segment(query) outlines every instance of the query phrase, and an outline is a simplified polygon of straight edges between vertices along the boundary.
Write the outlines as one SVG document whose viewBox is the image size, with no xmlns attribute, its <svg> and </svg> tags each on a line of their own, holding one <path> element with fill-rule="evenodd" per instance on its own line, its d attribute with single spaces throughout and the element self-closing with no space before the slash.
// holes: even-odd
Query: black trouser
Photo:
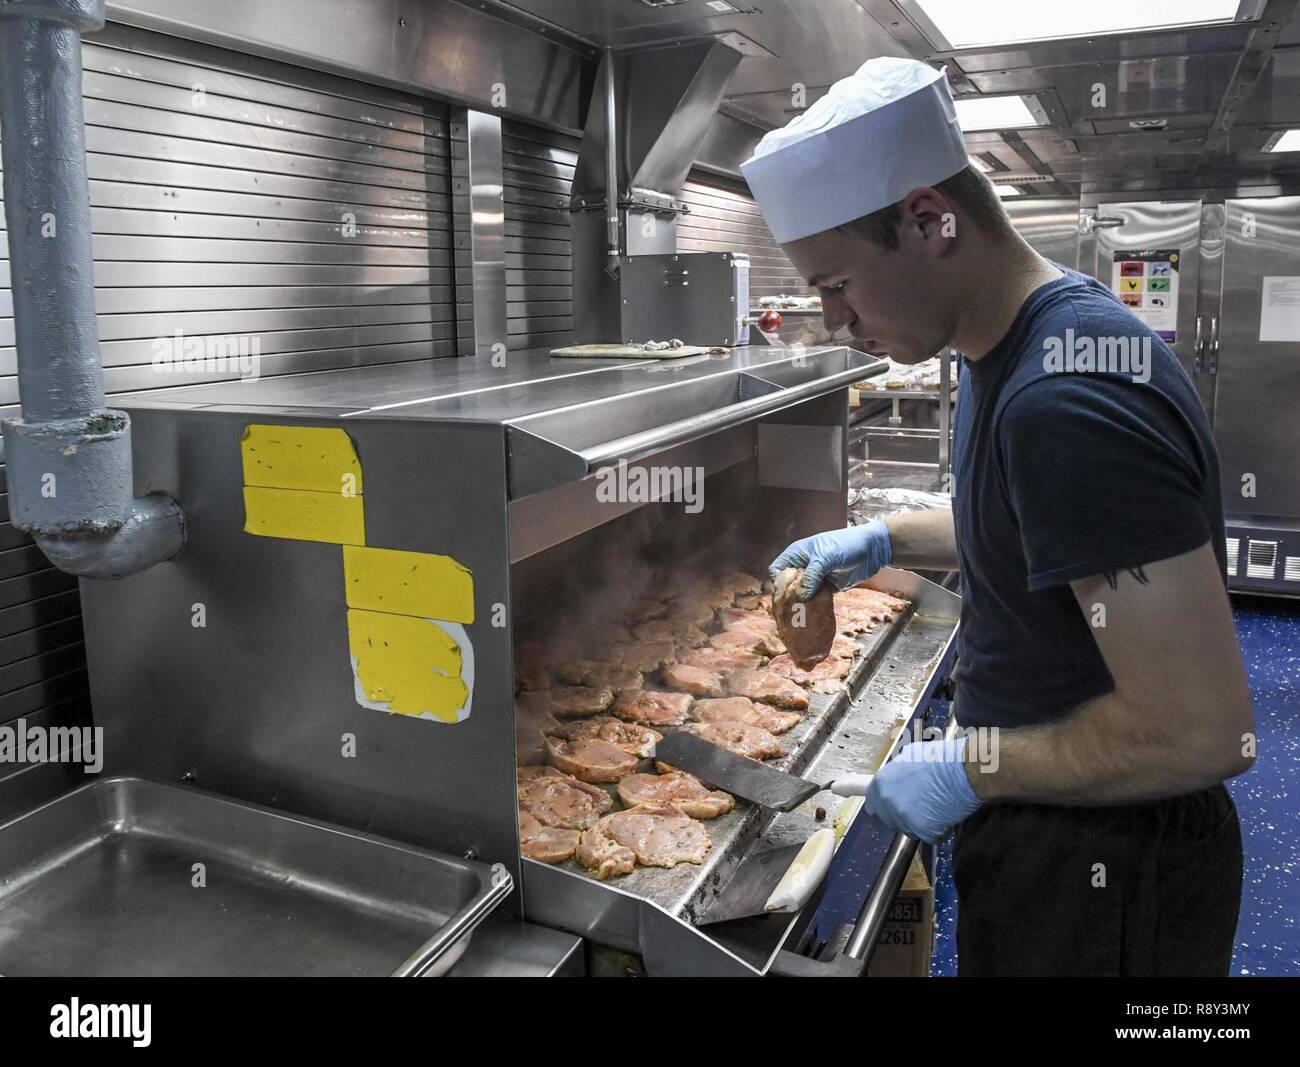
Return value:
<svg viewBox="0 0 1300 1067">
<path fill-rule="evenodd" d="M 1002 802 L 985 806 L 959 828 L 954 847 L 954 879 L 958 896 L 958 960 L 960 976 L 1020 975 L 1025 976 L 1225 976 L 1229 970 L 1240 903 L 1243 855 L 1239 822 L 1233 802 L 1223 786 L 1157 802 L 1118 807 L 1072 807 Z"/>
</svg>

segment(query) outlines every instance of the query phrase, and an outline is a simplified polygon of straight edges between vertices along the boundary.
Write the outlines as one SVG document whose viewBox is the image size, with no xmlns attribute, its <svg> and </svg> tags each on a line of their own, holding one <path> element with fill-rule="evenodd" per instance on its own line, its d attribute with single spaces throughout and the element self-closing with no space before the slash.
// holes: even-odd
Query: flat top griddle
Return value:
<svg viewBox="0 0 1300 1067">
<path fill-rule="evenodd" d="M 843 692 L 829 694 L 810 693 L 811 705 L 799 724 L 780 738 L 786 753 L 767 765 L 824 782 L 849 771 L 871 770 L 914 709 L 950 643 L 956 629 L 957 596 L 903 571 L 888 571 L 870 584 L 913 600 L 912 608 L 894 621 L 856 639 L 862 648 Z M 833 826 L 841 836 L 861 806 L 861 798 L 841 798 L 823 790 L 790 813 L 775 813 L 741 802 L 727 815 L 702 822 L 713 845 L 703 864 L 683 864 L 671 869 L 637 867 L 631 874 L 597 884 L 643 898 L 686 923 L 693 923 L 718 897 L 742 859 L 758 849 L 802 844 L 815 830 Z M 760 969 L 775 948 L 769 932 L 752 945 L 731 945 L 729 949 Z M 589 882 L 597 880 L 574 859 L 550 868 Z M 638 769 L 654 772 L 652 759 Z M 526 859 L 529 870 L 546 866 Z M 718 927 L 707 927 L 710 936 L 720 936 Z M 791 915 L 777 918 L 788 928 Z"/>
</svg>

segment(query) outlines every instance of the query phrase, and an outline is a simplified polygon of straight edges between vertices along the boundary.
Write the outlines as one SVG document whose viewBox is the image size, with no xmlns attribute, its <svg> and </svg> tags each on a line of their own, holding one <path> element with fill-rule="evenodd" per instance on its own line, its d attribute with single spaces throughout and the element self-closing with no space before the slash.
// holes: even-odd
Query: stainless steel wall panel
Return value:
<svg viewBox="0 0 1300 1067">
<path fill-rule="evenodd" d="M 77 579 L 50 566 L 16 577 L 0 580 L 0 609 L 9 608 L 70 590 L 75 590 L 77 586 Z"/>
<path fill-rule="evenodd" d="M 232 380 L 241 374 L 230 367 L 168 374 L 153 366 L 160 338 L 183 337 L 258 342 L 257 376 L 402 363 L 456 354 L 449 114 L 445 105 L 387 89 L 111 24 L 84 43 L 84 83 L 99 334 L 109 393 Z M 29 540 L 6 521 L 0 523 L 0 721 L 86 697 L 76 580 L 50 567 Z M 17 398 L 7 236 L 0 221 L 0 409 L 14 415 Z M 521 240 L 556 240 L 558 233 L 514 233 Z"/>
<path fill-rule="evenodd" d="M 1014 227 L 1033 249 L 1043 256 L 1072 269 L 1079 268 L 1079 224 L 1080 204 L 1078 199 L 1028 196 L 1005 200 L 1003 205 Z"/>
<path fill-rule="evenodd" d="M 680 195 L 690 211 L 678 219 L 677 247 L 680 252 L 713 251 L 736 251 L 745 253 L 751 258 L 749 279 L 751 304 L 761 297 L 781 293 L 794 294 L 807 293 L 807 287 L 774 240 L 757 206 L 742 185 L 697 172 L 684 186 Z"/>
<path fill-rule="evenodd" d="M 446 231 L 367 225 L 356 220 L 354 233 L 347 235 L 336 215 L 334 221 L 300 221 L 237 213 L 185 213 L 93 208 L 92 222 L 98 235 L 139 236 L 259 242 L 334 244 L 355 248 L 358 239 L 365 240 L 367 249 L 385 246 L 420 249 L 432 247 L 450 247 L 450 235 Z"/>
<path fill-rule="evenodd" d="M 506 120 L 502 129 L 506 248 L 506 295 L 510 350 L 562 346 L 573 342 L 572 242 L 568 204 L 579 141 L 574 137 Z"/>
<path fill-rule="evenodd" d="M 109 19 L 186 37 L 418 93 L 435 93 L 474 107 L 488 108 L 499 104 L 500 87 L 506 86 L 508 109 L 514 116 L 571 129 L 577 129 L 584 56 L 550 39 L 449 0 L 291 0 L 227 0 L 216 5 L 208 0 L 128 0 L 108 4 Z"/>
<path fill-rule="evenodd" d="M 197 83 L 224 95 L 277 102 L 303 110 L 323 109 L 331 114 L 415 130 L 426 120 L 424 98 L 384 87 L 316 71 L 311 76 L 312 89 L 301 89 L 285 80 L 285 66 L 277 60 L 262 58 L 244 50 L 230 52 L 177 36 L 153 33 L 113 20 L 92 38 L 99 51 L 83 62 L 87 69 L 101 69 L 125 76 L 139 76 L 158 83 L 191 87 Z"/>
<path fill-rule="evenodd" d="M 184 411 L 131 408 L 143 483 L 174 485 L 180 497 L 207 502 L 193 512 L 189 547 L 177 564 L 83 590 L 96 721 L 106 727 L 108 770 L 173 781 L 191 767 L 201 787 L 460 855 L 469 850 L 518 871 L 510 629 L 491 624 L 497 603 L 509 617 L 511 600 L 506 529 L 506 454 L 501 426 L 463 424 L 448 426 L 399 418 L 346 420 L 344 424 L 365 466 L 365 539 L 371 546 L 450 555 L 473 576 L 474 621 L 464 625 L 476 664 L 471 715 L 453 726 L 358 707 L 348 643 L 347 608 L 338 545 L 242 535 L 240 436 L 249 420 L 292 423 L 295 419 L 247 403 L 286 393 L 283 381 L 242 386 L 243 411 Z M 186 698 L 170 708 L 156 686 L 159 649 L 166 649 Z M 175 622 L 197 600 L 208 605 L 209 619 L 240 619 L 239 624 L 201 630 Z M 132 619 L 133 640 L 114 648 L 110 630 L 122 618 Z M 355 735 L 357 758 L 341 758 L 340 737 Z M 345 383 L 335 402 L 357 397 Z M 415 370 L 408 385 L 425 379 Z"/>
<path fill-rule="evenodd" d="M 88 691 L 86 670 L 84 666 L 66 672 L 49 675 L 36 682 L 0 695 L 0 723 L 7 722 L 19 717 L 30 716 L 65 701 L 85 700 Z"/>
<path fill-rule="evenodd" d="M 92 203 L 96 203 L 96 182 L 131 183 L 172 189 L 182 198 L 190 190 L 227 191 L 346 205 L 373 206 L 442 213 L 449 209 L 449 189 L 438 182 L 427 188 L 409 180 L 404 187 L 358 184 L 329 176 L 291 174 L 276 168 L 275 160 L 265 159 L 263 167 L 244 170 L 228 167 L 208 153 L 196 149 L 193 162 L 155 156 L 140 158 L 91 153 L 88 158 Z M 143 137 L 133 134 L 123 135 L 121 147 L 141 150 Z M 295 205 L 286 204 L 290 218 Z M 170 147 L 160 143 L 159 152 Z"/>
<path fill-rule="evenodd" d="M 189 94 L 181 94 L 175 105 L 185 110 L 170 111 L 103 100 L 85 99 L 85 114 L 88 131 L 98 130 L 99 145 L 103 144 L 106 129 L 123 138 L 129 134 L 150 134 L 158 137 L 210 142 L 232 152 L 251 149 L 286 155 L 299 155 L 311 160 L 338 162 L 422 174 L 427 166 L 445 169 L 446 156 L 430 144 L 428 152 L 379 147 L 359 141 L 299 133 L 274 127 L 217 119 L 206 114 L 207 102 L 196 105 Z M 441 132 L 436 132 L 425 140 L 446 136 Z"/>
<path fill-rule="evenodd" d="M 87 70 L 83 81 L 88 123 L 134 129 L 155 129 L 138 123 L 151 109 L 203 120 L 205 130 L 233 133 L 245 144 L 256 130 L 268 137 L 265 146 L 289 149 L 324 148 L 321 154 L 334 155 L 340 150 L 330 142 L 343 141 L 359 147 L 347 150 L 350 156 L 365 146 L 377 151 L 446 156 L 445 148 L 437 141 L 447 134 L 444 120 L 430 115 L 410 130 L 379 122 L 374 115 L 345 116 L 319 109 L 301 109 L 275 104 L 272 83 L 260 83 L 268 92 L 263 99 L 233 98 L 219 93 L 210 85 L 200 68 L 191 68 L 194 81 L 175 86 Z M 305 104 L 313 95 L 301 93 Z M 399 162 L 403 157 L 396 153 L 391 159 Z M 102 121 L 120 115 L 120 121 Z"/>
<path fill-rule="evenodd" d="M 70 589 L 63 592 L 14 605 L 0 609 L 0 637 L 5 641 L 24 639 L 24 632 L 31 632 L 48 626 L 74 623 L 80 628 L 80 602 L 76 589 Z M 0 662 L 5 662 L 5 657 L 0 652 Z"/>
<path fill-rule="evenodd" d="M 1265 199 L 1231 199 L 1225 205 L 1222 295 L 1216 377 L 1215 427 L 1222 467 L 1225 511 L 1231 516 L 1257 516 L 1280 520 L 1294 530 L 1300 526 L 1300 366 L 1300 341 L 1260 341 L 1263 280 L 1269 276 L 1300 277 L 1300 196 Z M 1247 475 L 1252 493 L 1243 492 Z"/>
<path fill-rule="evenodd" d="M 297 196 L 274 196 L 180 186 L 188 179 L 192 183 L 203 171 L 171 175 L 176 181 L 168 185 L 129 184 L 123 181 L 90 180 L 90 199 L 93 217 L 97 219 L 109 211 L 152 213 L 184 211 L 189 217 L 252 218 L 284 223 L 330 224 L 335 230 L 344 211 L 353 212 L 358 227 L 388 228 L 399 232 L 445 230 L 448 224 L 449 198 L 426 193 L 422 207 L 356 203 L 335 199 L 320 200 Z M 301 189 L 303 193 L 320 192 L 315 182 Z"/>
</svg>

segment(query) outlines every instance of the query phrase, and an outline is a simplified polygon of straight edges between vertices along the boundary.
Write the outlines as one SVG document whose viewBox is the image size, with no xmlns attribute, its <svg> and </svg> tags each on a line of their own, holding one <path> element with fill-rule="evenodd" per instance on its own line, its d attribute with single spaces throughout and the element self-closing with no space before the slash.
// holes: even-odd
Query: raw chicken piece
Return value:
<svg viewBox="0 0 1300 1067">
<path fill-rule="evenodd" d="M 577 859 L 580 864 L 592 871 L 599 881 L 610 877 L 630 874 L 636 867 L 636 853 L 603 832 L 603 828 L 599 825 L 581 833 L 576 850 Z"/>
<path fill-rule="evenodd" d="M 810 704 L 809 696 L 795 683 L 778 675 L 756 670 L 736 670 L 728 675 L 726 681 L 728 693 L 735 696 L 742 696 L 779 707 L 794 710 L 806 710 Z"/>
<path fill-rule="evenodd" d="M 593 828 L 583 832 L 578 847 L 578 860 L 602 879 L 613 874 L 629 873 L 628 854 L 640 865 L 671 868 L 682 862 L 701 863 L 711 846 L 707 833 L 699 823 L 672 804 L 648 804 L 604 816 Z"/>
<path fill-rule="evenodd" d="M 766 656 L 782 655 L 786 650 L 785 646 L 775 634 L 770 634 L 757 629 L 741 628 L 739 629 L 725 629 L 709 638 L 709 643 L 712 648 L 722 651 L 737 651 Z"/>
<path fill-rule="evenodd" d="M 549 735 L 544 738 L 547 759 L 552 765 L 582 781 L 592 783 L 615 782 L 624 775 L 636 769 L 637 758 L 616 745 L 600 739 L 584 739 L 569 741 Z"/>
<path fill-rule="evenodd" d="M 690 666 L 712 671 L 721 671 L 725 672 L 737 669 L 757 669 L 765 661 L 762 656 L 739 650 L 723 650 L 712 648 L 706 648 L 693 651 L 683 656 L 682 663 Z"/>
<path fill-rule="evenodd" d="M 631 755 L 642 759 L 653 755 L 656 743 L 662 739 L 662 734 L 648 727 L 633 723 L 623 722 L 617 719 L 602 715 L 589 719 L 574 721 L 560 725 L 546 732 L 570 741 L 598 739 L 616 745 Z"/>
<path fill-rule="evenodd" d="M 903 613 L 909 605 L 908 601 L 874 589 L 856 586 L 835 595 L 836 601 L 852 607 L 873 611 L 881 621 L 887 621 Z"/>
<path fill-rule="evenodd" d="M 715 605 L 706 599 L 695 598 L 674 601 L 671 607 L 673 617 L 698 628 L 707 628 L 713 624 L 715 613 Z"/>
<path fill-rule="evenodd" d="M 676 726 L 685 723 L 693 698 L 688 694 L 642 690 L 628 690 L 621 694 L 614 705 L 613 713 L 624 721 L 653 726 Z"/>
<path fill-rule="evenodd" d="M 653 671 L 676 661 L 674 645 L 671 641 L 641 642 L 616 643 L 610 650 L 610 658 L 613 662 L 642 671 Z"/>
<path fill-rule="evenodd" d="M 614 701 L 614 693 L 609 687 L 595 688 L 584 686 L 560 686 L 548 689 L 525 692 L 518 697 L 517 706 L 522 706 L 526 711 L 535 715 L 548 714 L 558 718 L 571 718 L 595 715 L 607 710 Z"/>
<path fill-rule="evenodd" d="M 785 733 L 801 721 L 802 716 L 798 712 L 780 711 L 766 704 L 757 703 L 744 697 L 725 697 L 727 698 L 698 700 L 693 704 L 690 713 L 692 719 L 699 722 L 737 721 L 762 728 L 774 735 Z"/>
<path fill-rule="evenodd" d="M 837 603 L 835 608 L 837 628 L 842 635 L 852 635 L 870 632 L 881 622 L 876 612 L 871 609 L 856 608 L 848 605 L 841 605 Z"/>
<path fill-rule="evenodd" d="M 686 815 L 696 819 L 708 819 L 731 811 L 736 803 L 729 793 L 709 789 L 694 776 L 683 772 L 672 772 L 664 775 L 646 774 L 631 774 L 620 780 L 617 787 L 619 797 L 628 808 L 649 804 L 658 805 L 669 803 L 677 805 Z"/>
<path fill-rule="evenodd" d="M 664 600 L 650 597 L 637 600 L 633 605 L 630 612 L 631 618 L 638 622 L 642 622 L 663 617 L 667 613 L 668 605 Z"/>
<path fill-rule="evenodd" d="M 737 721 L 719 721 L 687 724 L 683 729 L 692 732 L 703 739 L 739 755 L 759 760 L 781 756 L 783 752 L 780 742 L 768 731 L 760 727 Z"/>
<path fill-rule="evenodd" d="M 572 857 L 577 849 L 580 837 L 579 831 L 545 826 L 530 813 L 521 809 L 519 813 L 519 823 L 522 855 L 541 862 L 553 864 L 562 862 Z"/>
<path fill-rule="evenodd" d="M 737 608 L 751 611 L 770 612 L 772 599 L 769 594 L 757 595 L 737 596 L 735 602 Z"/>
<path fill-rule="evenodd" d="M 763 728 L 734 720 L 717 720 L 710 722 L 691 722 L 681 729 L 695 734 L 704 740 L 744 757 L 760 760 L 783 755 L 783 749 L 775 737 Z M 656 769 L 661 773 L 670 773 L 678 770 L 672 764 L 656 759 Z"/>
<path fill-rule="evenodd" d="M 728 588 L 734 596 L 751 595 L 760 595 L 763 590 L 763 580 L 743 572 L 736 571 L 725 576 L 713 585 L 717 588 Z"/>
<path fill-rule="evenodd" d="M 555 768 L 547 765 L 528 765 L 517 767 L 517 787 L 523 788 L 540 777 L 549 776 L 562 777 L 562 773 Z"/>
<path fill-rule="evenodd" d="M 787 654 L 771 660 L 764 669 L 789 679 L 799 685 L 811 687 L 817 693 L 832 693 L 844 688 L 844 679 L 850 674 L 853 664 L 853 660 L 831 656 L 821 661 L 806 671 L 797 667 Z"/>
<path fill-rule="evenodd" d="M 581 685 L 599 689 L 608 688 L 616 694 L 624 689 L 641 687 L 644 678 L 641 672 L 633 668 L 620 665 L 589 660 L 572 660 L 557 663 L 550 669 L 556 680 L 575 685 Z"/>
<path fill-rule="evenodd" d="M 665 669 L 663 673 L 665 681 L 672 689 L 699 697 L 721 697 L 724 692 L 723 678 L 721 674 L 701 668 L 680 664 L 675 664 Z"/>
<path fill-rule="evenodd" d="M 682 634 L 674 639 L 674 644 L 679 657 L 689 651 L 707 644 L 709 635 L 702 629 L 693 623 L 687 623 Z"/>
<path fill-rule="evenodd" d="M 684 637 L 690 629 L 696 629 L 693 624 L 683 619 L 670 617 L 650 620 L 642 623 L 637 626 L 634 632 L 636 640 L 646 642 L 676 641 Z"/>
<path fill-rule="evenodd" d="M 862 646 L 850 637 L 842 634 L 837 634 L 832 644 L 830 653 L 832 657 L 852 660 L 863 652 Z"/>
<path fill-rule="evenodd" d="M 798 568 L 785 568 L 778 574 L 775 584 L 772 613 L 782 641 L 786 645 L 790 659 L 802 670 L 810 670 L 828 656 L 838 629 L 831 588 L 824 582 L 807 602 L 799 599 L 798 588 L 805 572 Z"/>
<path fill-rule="evenodd" d="M 540 776 L 519 791 L 520 809 L 527 812 L 546 825 L 568 829 L 582 830 L 592 826 L 602 814 L 613 806 L 613 801 L 605 790 L 564 775 L 552 776 Z"/>
<path fill-rule="evenodd" d="M 778 631 L 777 623 L 769 613 L 732 607 L 720 609 L 718 619 L 724 630 L 735 630 L 740 629 L 776 635 Z"/>
</svg>

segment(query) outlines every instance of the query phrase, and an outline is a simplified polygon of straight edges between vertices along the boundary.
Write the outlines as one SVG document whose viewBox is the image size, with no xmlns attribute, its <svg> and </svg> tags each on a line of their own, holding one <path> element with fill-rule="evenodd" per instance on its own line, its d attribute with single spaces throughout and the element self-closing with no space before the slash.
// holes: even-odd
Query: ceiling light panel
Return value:
<svg viewBox="0 0 1300 1067">
<path fill-rule="evenodd" d="M 1241 8 L 1251 6 L 1234 0 L 1089 0 L 1085 4 L 1058 0 L 897 0 L 899 5 L 941 50 L 997 46 L 1008 44 L 1227 23 L 1237 20 Z"/>
</svg>

